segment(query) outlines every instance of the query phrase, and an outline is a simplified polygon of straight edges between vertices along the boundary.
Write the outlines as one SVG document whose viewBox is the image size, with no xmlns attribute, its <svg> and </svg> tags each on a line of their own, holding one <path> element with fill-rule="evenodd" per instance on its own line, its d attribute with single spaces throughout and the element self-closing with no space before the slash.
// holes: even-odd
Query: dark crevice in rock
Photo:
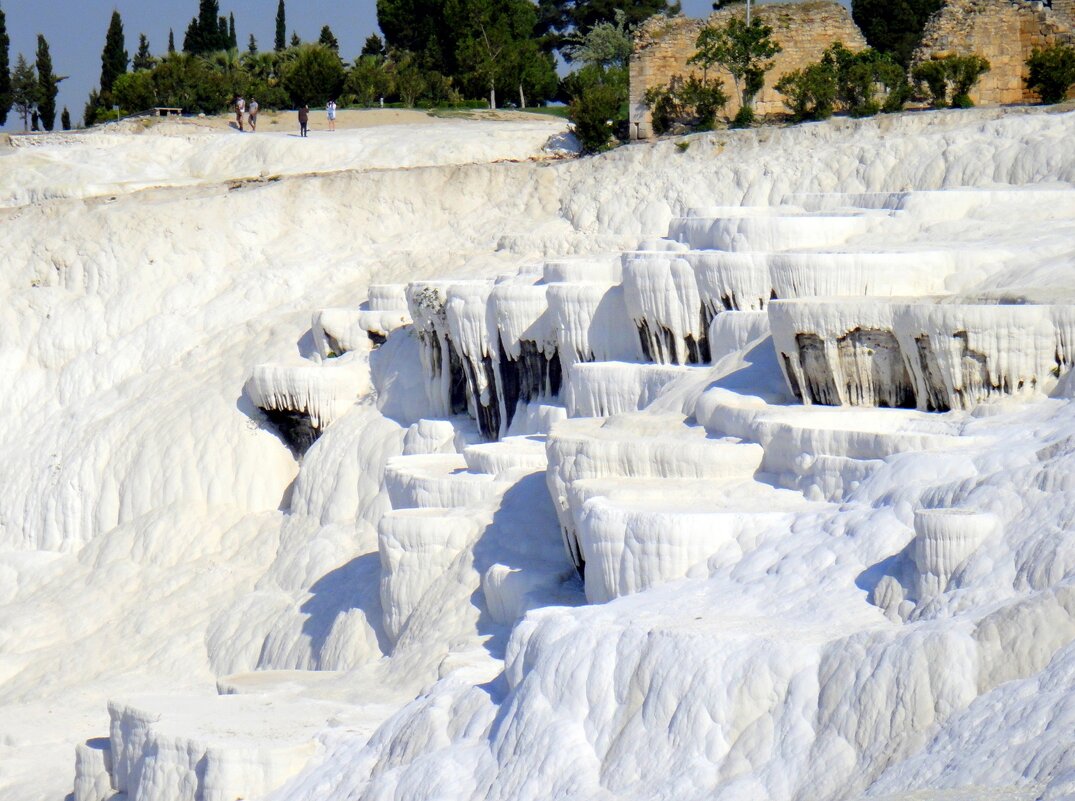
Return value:
<svg viewBox="0 0 1075 801">
<path fill-rule="evenodd" d="M 303 412 L 288 410 L 266 409 L 261 410 L 297 459 L 304 455 L 321 434 L 320 430 L 313 425 L 309 416 Z"/>
</svg>

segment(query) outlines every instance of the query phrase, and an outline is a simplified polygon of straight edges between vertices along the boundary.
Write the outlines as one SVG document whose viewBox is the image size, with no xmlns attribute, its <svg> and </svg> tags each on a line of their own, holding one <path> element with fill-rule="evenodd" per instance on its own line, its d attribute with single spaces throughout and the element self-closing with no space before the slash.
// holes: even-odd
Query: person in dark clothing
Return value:
<svg viewBox="0 0 1075 801">
<path fill-rule="evenodd" d="M 298 119 L 300 127 L 300 136 L 305 137 L 307 136 L 307 129 L 309 117 L 309 107 L 305 104 L 298 110 Z"/>
</svg>

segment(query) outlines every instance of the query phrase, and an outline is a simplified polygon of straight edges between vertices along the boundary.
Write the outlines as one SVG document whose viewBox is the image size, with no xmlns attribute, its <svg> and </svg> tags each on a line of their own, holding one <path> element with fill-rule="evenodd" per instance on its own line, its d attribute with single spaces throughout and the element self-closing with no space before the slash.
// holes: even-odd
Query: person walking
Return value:
<svg viewBox="0 0 1075 801">
<path fill-rule="evenodd" d="M 326 107 L 328 123 L 328 131 L 335 131 L 336 110 L 337 108 L 335 101 L 331 98 L 327 103 Z"/>
<path fill-rule="evenodd" d="M 248 109 L 248 119 L 251 132 L 256 132 L 257 117 L 259 109 L 259 105 L 255 98 L 252 97 Z"/>
<path fill-rule="evenodd" d="M 298 120 L 300 127 L 300 137 L 307 137 L 307 129 L 309 117 L 309 110 L 308 105 L 304 104 L 298 111 Z"/>
<path fill-rule="evenodd" d="M 241 132 L 244 130 L 243 114 L 245 109 L 245 101 L 241 96 L 237 96 L 235 102 L 235 109 L 237 129 Z"/>
</svg>

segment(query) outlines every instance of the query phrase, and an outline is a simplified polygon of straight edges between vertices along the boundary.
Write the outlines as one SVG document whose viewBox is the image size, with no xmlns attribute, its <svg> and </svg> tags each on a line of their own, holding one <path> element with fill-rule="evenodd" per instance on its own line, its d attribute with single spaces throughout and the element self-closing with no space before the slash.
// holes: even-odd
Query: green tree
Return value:
<svg viewBox="0 0 1075 801">
<path fill-rule="evenodd" d="M 199 0 L 199 11 L 197 16 L 192 19 L 188 27 L 184 40 L 183 51 L 194 55 L 229 49 L 230 37 L 228 18 L 219 14 L 219 0 Z"/>
<path fill-rule="evenodd" d="M 626 15 L 622 9 L 616 9 L 614 21 L 601 21 L 596 24 L 583 36 L 576 33 L 565 37 L 566 43 L 561 49 L 566 59 L 586 64 L 597 64 L 603 67 L 626 67 L 632 51 L 632 42 Z"/>
<path fill-rule="evenodd" d="M 62 109 L 61 116 L 61 124 L 62 130 L 67 131 L 71 130 L 71 126 L 72 127 L 70 114 L 66 106 Z"/>
<path fill-rule="evenodd" d="M 238 41 L 234 13 L 229 13 L 229 32 L 228 49 L 238 49 Z"/>
<path fill-rule="evenodd" d="M 981 75 L 990 70 L 990 62 L 977 54 L 962 55 L 950 54 L 940 59 L 934 59 L 920 63 L 913 68 L 912 76 L 920 88 L 924 85 L 928 90 L 933 107 L 941 108 L 947 105 L 953 108 L 966 108 L 974 105 L 968 94 Z"/>
<path fill-rule="evenodd" d="M 24 131 L 28 130 L 30 116 L 37 103 L 39 87 L 34 67 L 26 61 L 25 57 L 20 53 L 17 58 L 16 65 L 11 75 L 12 95 L 14 108 L 23 121 Z"/>
<path fill-rule="evenodd" d="M 6 16 L 0 7 L 0 126 L 5 125 L 13 100 L 9 58 L 10 46 L 10 40 L 6 30 Z"/>
<path fill-rule="evenodd" d="M 249 54 L 254 55 L 258 53 L 258 48 L 256 38 L 252 32 L 249 36 L 247 51 Z"/>
<path fill-rule="evenodd" d="M 360 56 L 382 56 L 386 55 L 385 44 L 383 40 L 376 34 L 370 34 L 365 41 Z"/>
<path fill-rule="evenodd" d="M 412 53 L 424 70 L 434 70 L 446 75 L 455 75 L 457 71 L 455 58 L 458 42 L 458 30 L 452 19 L 447 0 L 377 0 L 377 18 L 388 51 L 406 51 Z M 453 7 L 459 7 L 457 1 Z"/>
<path fill-rule="evenodd" d="M 155 64 L 155 60 L 151 54 L 148 40 L 144 33 L 139 33 L 139 47 L 137 52 L 132 61 L 132 66 L 134 70 L 145 70 L 152 69 Z"/>
<path fill-rule="evenodd" d="M 197 16 L 193 17 L 190 22 L 184 35 L 183 48 L 183 53 L 191 53 L 200 52 L 201 44 L 201 33 Z"/>
<path fill-rule="evenodd" d="M 339 44 L 329 25 L 324 25 L 320 31 L 319 44 L 323 45 L 327 47 L 338 54 L 339 50 Z"/>
<path fill-rule="evenodd" d="M 719 82 L 693 76 L 684 79 L 680 76 L 673 76 L 668 85 L 653 87 L 645 93 L 644 102 L 651 110 L 651 122 L 654 132 L 659 135 L 671 130 L 674 125 L 682 125 L 692 130 L 710 130 L 715 126 L 717 112 L 726 104 L 727 98 Z"/>
<path fill-rule="evenodd" d="M 100 81 L 100 93 L 102 101 L 106 106 L 110 104 L 108 96 L 116 79 L 127 71 L 128 60 L 128 54 L 125 48 L 124 34 L 122 21 L 118 11 L 113 11 L 101 59 L 102 67 Z"/>
<path fill-rule="evenodd" d="M 1039 95 L 1044 104 L 1055 104 L 1063 101 L 1071 87 L 1075 84 L 1075 47 L 1063 45 L 1057 45 L 1044 49 L 1035 48 L 1027 62 L 1029 73 L 1026 86 Z"/>
<path fill-rule="evenodd" d="M 895 61 L 906 69 L 910 63 L 913 52 L 920 42 L 927 20 L 943 5 L 943 0 L 851 0 L 852 17 L 862 31 L 867 43 L 874 49 L 892 56 Z"/>
<path fill-rule="evenodd" d="M 295 48 L 301 46 L 302 41 L 297 32 L 293 30 L 289 43 L 289 47 Z"/>
<path fill-rule="evenodd" d="M 610 147 L 618 130 L 626 119 L 627 71 L 623 68 L 604 68 L 597 64 L 589 64 L 565 78 L 565 90 L 570 94 L 569 114 L 574 126 L 574 131 L 584 151 L 588 153 L 602 152 Z"/>
<path fill-rule="evenodd" d="M 354 96 L 357 103 L 366 107 L 373 106 L 379 98 L 393 94 L 393 77 L 384 58 L 376 55 L 359 55 L 347 75 L 344 92 Z"/>
<path fill-rule="evenodd" d="M 279 0 L 275 21 L 275 32 L 274 49 L 278 52 L 283 51 L 286 47 L 286 16 L 284 0 Z"/>
<path fill-rule="evenodd" d="M 170 27 L 169 31 L 167 51 L 168 53 L 172 53 L 176 52 L 175 44 L 174 39 L 174 32 Z"/>
<path fill-rule="evenodd" d="M 837 74 L 832 64 L 821 61 L 783 75 L 775 85 L 775 89 L 785 97 L 784 101 L 796 122 L 807 120 L 820 120 L 830 118 L 835 108 L 837 97 Z"/>
<path fill-rule="evenodd" d="M 50 132 L 54 129 L 56 116 L 56 100 L 58 93 L 58 84 L 62 79 L 53 72 L 53 66 L 48 43 L 44 36 L 39 34 L 37 38 L 36 67 L 38 80 L 37 107 L 43 128 Z"/>
<path fill-rule="evenodd" d="M 526 83 L 533 89 L 544 89 L 549 95 L 554 66 L 531 39 L 535 21 L 535 8 L 528 0 L 449 0 L 446 11 L 456 27 L 456 60 L 461 81 L 474 94 L 487 92 L 491 109 L 497 107 L 497 88 L 519 90 L 520 102 L 525 102 Z"/>
<path fill-rule="evenodd" d="M 344 69 L 337 54 L 321 44 L 301 45 L 293 61 L 288 64 L 284 71 L 282 84 L 295 107 L 306 104 L 319 106 L 338 96 L 345 77 Z"/>
<path fill-rule="evenodd" d="M 771 58 L 781 51 L 781 46 L 771 39 L 772 28 L 755 16 L 748 25 L 741 17 L 731 17 L 723 27 L 706 26 L 700 32 L 696 41 L 697 52 L 689 59 L 689 63 L 701 65 L 705 71 L 715 66 L 719 66 L 731 75 L 740 101 L 740 110 L 736 117 L 736 124 L 747 125 L 753 120 L 753 99 L 763 87 L 765 74 L 773 65 Z"/>
<path fill-rule="evenodd" d="M 901 110 L 910 93 L 905 71 L 893 58 L 872 48 L 853 52 L 837 41 L 827 49 L 822 58 L 822 63 L 832 68 L 836 76 L 838 100 L 852 117 L 870 116 L 882 110 L 892 112 Z M 884 88 L 886 95 L 883 104 L 878 95 L 879 88 Z"/>
<path fill-rule="evenodd" d="M 395 89 L 401 101 L 408 107 L 413 107 L 418 99 L 427 91 L 426 73 L 422 70 L 413 54 L 405 51 L 395 59 L 393 66 Z"/>
<path fill-rule="evenodd" d="M 650 17 L 658 14 L 673 15 L 681 10 L 680 1 L 670 2 L 666 0 L 588 0 L 584 3 L 577 0 L 538 0 L 535 33 L 541 40 L 543 48 L 549 51 L 558 50 L 567 58 L 569 54 L 564 50 L 576 37 L 586 35 L 600 23 L 617 24 L 617 13 L 622 14 L 626 25 L 630 30 Z"/>
<path fill-rule="evenodd" d="M 151 70 L 140 70 L 124 74 L 117 79 L 113 88 L 113 94 L 115 101 L 125 113 L 139 112 L 156 106 L 156 91 Z"/>
</svg>

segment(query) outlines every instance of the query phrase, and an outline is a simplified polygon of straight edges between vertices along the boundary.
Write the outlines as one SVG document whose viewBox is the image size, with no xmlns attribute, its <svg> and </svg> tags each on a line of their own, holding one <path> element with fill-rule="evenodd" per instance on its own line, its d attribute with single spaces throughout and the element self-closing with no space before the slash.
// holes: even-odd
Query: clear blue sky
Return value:
<svg viewBox="0 0 1075 801">
<path fill-rule="evenodd" d="M 197 14 L 199 0 L 0 0 L 0 6 L 6 14 L 8 33 L 11 39 L 11 65 L 21 51 L 32 64 L 36 51 L 36 37 L 39 32 L 48 40 L 56 74 L 69 76 L 60 86 L 58 109 L 67 106 L 76 125 L 80 119 L 87 96 L 100 80 L 100 57 L 112 11 L 118 9 L 123 19 L 127 50 L 131 56 L 137 51 L 138 33 L 146 33 L 154 55 L 166 52 L 169 27 L 174 30 L 177 48 L 181 48 L 183 35 L 191 18 Z M 358 54 L 366 37 L 377 30 L 375 0 L 286 0 L 288 37 L 294 29 L 305 40 L 315 40 L 324 24 L 329 24 L 340 43 L 342 56 L 349 61 Z M 245 48 L 249 34 L 253 33 L 262 49 L 273 47 L 277 0 L 220 0 L 221 13 L 234 12 L 240 48 Z M 683 0 L 683 11 L 690 16 L 705 16 L 711 11 L 711 0 Z M 16 130 L 22 124 L 11 114 L 6 129 Z"/>
</svg>

